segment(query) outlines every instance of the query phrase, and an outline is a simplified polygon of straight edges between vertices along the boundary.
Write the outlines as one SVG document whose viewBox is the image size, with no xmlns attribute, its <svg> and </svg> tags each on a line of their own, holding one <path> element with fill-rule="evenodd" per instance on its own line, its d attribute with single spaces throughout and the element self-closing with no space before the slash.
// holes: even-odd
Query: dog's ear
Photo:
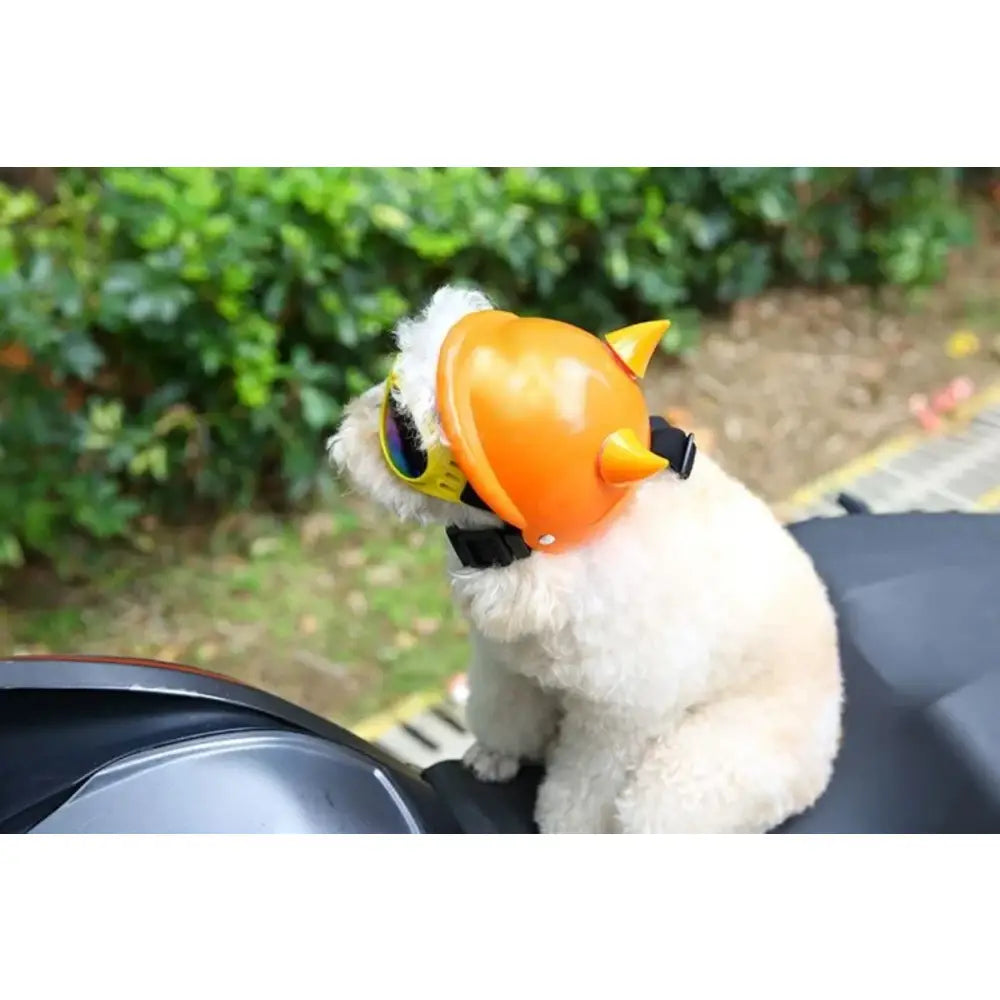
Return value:
<svg viewBox="0 0 1000 1000">
<path fill-rule="evenodd" d="M 455 285 L 445 285 L 437 290 L 421 311 L 401 321 L 393 332 L 397 348 L 403 354 L 408 353 L 436 357 L 442 341 L 452 326 L 469 313 L 492 309 L 493 305 L 485 295 L 477 289 Z"/>
</svg>

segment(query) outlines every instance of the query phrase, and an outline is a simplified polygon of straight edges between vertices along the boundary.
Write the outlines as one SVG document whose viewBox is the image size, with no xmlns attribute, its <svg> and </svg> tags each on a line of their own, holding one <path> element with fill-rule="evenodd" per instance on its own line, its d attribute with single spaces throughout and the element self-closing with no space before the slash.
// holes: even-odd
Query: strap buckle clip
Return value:
<svg viewBox="0 0 1000 1000">
<path fill-rule="evenodd" d="M 519 530 L 511 526 L 496 528 L 474 529 L 462 529 L 449 525 L 446 530 L 447 536 L 457 556 L 464 566 L 479 569 L 505 567 L 520 559 L 525 558 L 531 554 L 531 550 L 524 541 Z"/>
</svg>

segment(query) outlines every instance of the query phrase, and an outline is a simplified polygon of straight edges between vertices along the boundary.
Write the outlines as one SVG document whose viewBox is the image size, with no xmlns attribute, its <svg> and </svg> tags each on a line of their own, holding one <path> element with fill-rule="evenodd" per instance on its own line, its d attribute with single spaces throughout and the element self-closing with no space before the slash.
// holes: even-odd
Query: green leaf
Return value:
<svg viewBox="0 0 1000 1000">
<path fill-rule="evenodd" d="M 75 334 L 66 336 L 61 349 L 61 358 L 67 371 L 83 379 L 88 380 L 94 375 L 104 360 L 104 356 L 98 347 L 84 335 Z"/>
<path fill-rule="evenodd" d="M 411 218 L 404 212 L 395 206 L 384 204 L 377 204 L 372 207 L 371 212 L 372 221 L 380 228 L 396 232 L 406 230 L 412 223 Z"/>
<path fill-rule="evenodd" d="M 25 190 L 14 192 L 0 184 L 0 226 L 11 226 L 29 218 L 36 213 L 39 207 L 39 200 L 33 192 Z"/>
<path fill-rule="evenodd" d="M 43 550 L 52 537 L 52 527 L 58 513 L 58 505 L 53 501 L 35 498 L 26 501 L 22 509 L 22 531 L 25 541 L 32 547 Z"/>
<path fill-rule="evenodd" d="M 96 430 L 110 433 L 121 429 L 124 412 L 123 404 L 117 400 L 112 400 L 107 402 L 95 402 L 91 405 L 90 414 L 90 424 Z"/>
<path fill-rule="evenodd" d="M 133 298 L 129 304 L 126 313 L 129 320 L 137 324 L 145 322 L 155 316 L 158 312 L 158 298 L 152 294 L 140 294 Z"/>
<path fill-rule="evenodd" d="M 300 400 L 302 408 L 303 417 L 307 425 L 315 429 L 320 429 L 328 423 L 332 409 L 330 402 L 326 396 L 318 390 L 310 386 L 303 386 L 300 390 Z"/>
<path fill-rule="evenodd" d="M 12 534 L 0 532 L 0 566 L 5 566 L 13 568 L 20 567 L 24 562 L 24 554 L 18 539 Z"/>
</svg>

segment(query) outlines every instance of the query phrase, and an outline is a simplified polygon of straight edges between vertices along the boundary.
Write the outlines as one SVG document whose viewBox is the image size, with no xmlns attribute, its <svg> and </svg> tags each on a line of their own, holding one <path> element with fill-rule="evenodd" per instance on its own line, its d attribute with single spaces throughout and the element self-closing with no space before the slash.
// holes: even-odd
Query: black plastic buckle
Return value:
<svg viewBox="0 0 1000 1000">
<path fill-rule="evenodd" d="M 512 526 L 507 525 L 501 528 L 473 529 L 463 529 L 452 526 L 447 527 L 446 532 L 449 540 L 457 556 L 464 566 L 479 569 L 505 567 L 520 559 L 528 557 L 532 552 L 524 541 L 520 531 Z"/>
<path fill-rule="evenodd" d="M 676 470 L 678 475 L 682 480 L 686 480 L 690 476 L 696 456 L 696 446 L 693 434 L 687 432 L 679 468 Z"/>
<path fill-rule="evenodd" d="M 697 453 L 694 435 L 672 425 L 662 417 L 655 416 L 650 419 L 651 435 L 651 450 L 656 454 L 668 460 L 672 471 L 682 480 L 689 478 Z"/>
</svg>

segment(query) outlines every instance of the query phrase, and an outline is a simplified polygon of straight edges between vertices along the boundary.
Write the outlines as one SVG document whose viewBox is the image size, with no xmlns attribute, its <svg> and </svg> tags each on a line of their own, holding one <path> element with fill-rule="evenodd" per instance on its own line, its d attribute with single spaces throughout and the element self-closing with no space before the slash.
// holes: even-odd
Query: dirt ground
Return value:
<svg viewBox="0 0 1000 1000">
<path fill-rule="evenodd" d="M 647 379 L 647 396 L 656 409 L 680 408 L 689 412 L 699 438 L 730 471 L 773 503 L 786 498 L 799 487 L 916 424 L 908 403 L 913 394 L 933 395 L 955 377 L 966 376 L 980 389 L 1000 378 L 1000 240 L 993 238 L 975 251 L 956 255 L 946 284 L 910 299 L 897 294 L 878 304 L 862 290 L 827 295 L 798 291 L 774 292 L 739 305 L 730 320 L 705 323 L 700 349 L 689 359 L 676 365 L 662 364 Z M 954 359 L 945 351 L 950 336 L 963 330 L 976 334 L 980 347 L 973 355 Z"/>
</svg>

